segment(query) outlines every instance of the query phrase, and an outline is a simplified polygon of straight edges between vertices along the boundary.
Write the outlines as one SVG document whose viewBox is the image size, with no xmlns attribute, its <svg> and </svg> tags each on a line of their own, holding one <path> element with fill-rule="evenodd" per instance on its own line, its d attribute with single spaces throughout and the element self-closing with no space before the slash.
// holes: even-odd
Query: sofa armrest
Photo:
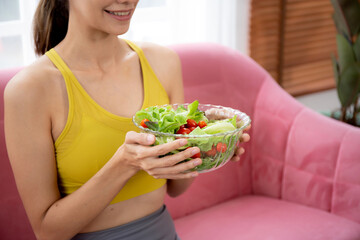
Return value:
<svg viewBox="0 0 360 240">
<path fill-rule="evenodd" d="M 283 173 L 282 196 L 285 199 L 316 207 L 345 217 L 360 223 L 360 129 L 328 118 L 320 115 L 309 110 L 303 110 L 294 121 L 289 136 L 286 158 L 285 168 Z"/>
<path fill-rule="evenodd" d="M 300 104 L 270 79 L 267 79 L 259 92 L 254 111 L 251 157 L 253 193 L 266 195 L 321 209 L 342 216 L 360 223 L 360 129 L 322 115 Z"/>
</svg>

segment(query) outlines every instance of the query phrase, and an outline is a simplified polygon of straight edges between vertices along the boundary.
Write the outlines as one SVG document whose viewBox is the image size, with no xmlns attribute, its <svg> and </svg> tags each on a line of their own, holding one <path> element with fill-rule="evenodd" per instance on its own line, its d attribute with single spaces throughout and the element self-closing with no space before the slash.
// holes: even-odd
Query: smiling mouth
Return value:
<svg viewBox="0 0 360 240">
<path fill-rule="evenodd" d="M 130 15 L 131 11 L 128 11 L 114 12 L 106 10 L 105 10 L 107 13 L 117 16 L 126 16 Z"/>
</svg>

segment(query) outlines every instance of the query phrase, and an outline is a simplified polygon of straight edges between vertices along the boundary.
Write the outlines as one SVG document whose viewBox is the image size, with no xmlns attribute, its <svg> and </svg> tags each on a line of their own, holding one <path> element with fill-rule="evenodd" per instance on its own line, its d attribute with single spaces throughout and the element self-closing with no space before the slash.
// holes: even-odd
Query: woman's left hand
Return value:
<svg viewBox="0 0 360 240">
<path fill-rule="evenodd" d="M 236 162 L 240 160 L 240 155 L 242 155 L 245 151 L 245 149 L 239 145 L 244 142 L 248 142 L 250 139 L 250 135 L 247 133 L 243 133 L 240 139 L 237 143 L 237 148 L 234 155 L 231 160 Z M 246 131 L 250 129 L 251 128 L 251 124 L 246 128 L 243 130 Z"/>
<path fill-rule="evenodd" d="M 234 115 L 234 113 L 225 109 L 222 109 L 212 108 L 205 111 L 205 114 L 208 119 L 220 120 L 225 119 L 232 118 Z M 240 159 L 240 155 L 242 155 L 245 151 L 244 147 L 240 147 L 240 144 L 244 142 L 248 142 L 250 139 L 250 135 L 247 133 L 243 133 L 240 139 L 236 144 L 237 148 L 234 155 L 231 160 L 232 161 L 239 161 Z M 238 116 L 237 121 L 237 125 L 241 127 L 241 120 Z M 250 125 L 243 130 L 244 131 L 248 131 L 251 127 L 251 123 Z"/>
</svg>

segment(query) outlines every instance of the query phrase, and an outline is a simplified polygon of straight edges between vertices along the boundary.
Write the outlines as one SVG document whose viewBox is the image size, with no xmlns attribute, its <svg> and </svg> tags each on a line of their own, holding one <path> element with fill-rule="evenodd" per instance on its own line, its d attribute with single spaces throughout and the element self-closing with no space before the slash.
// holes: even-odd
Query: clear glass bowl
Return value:
<svg viewBox="0 0 360 240">
<path fill-rule="evenodd" d="M 148 128 L 145 128 L 140 125 L 141 120 L 133 117 L 134 124 L 143 132 L 155 135 L 156 139 L 155 145 L 161 142 L 167 142 L 163 139 L 173 138 L 173 140 L 180 138 L 184 138 L 188 140 L 188 144 L 177 150 L 181 151 L 189 147 L 199 147 L 202 161 L 201 165 L 197 166 L 190 170 L 202 173 L 212 171 L 224 166 L 232 157 L 237 147 L 237 143 L 242 135 L 244 129 L 250 124 L 251 120 L 249 116 L 241 111 L 226 107 L 208 104 L 199 104 L 198 109 L 204 112 L 210 109 L 219 109 L 237 115 L 238 123 L 238 128 L 235 130 L 222 133 L 201 135 L 191 135 L 173 134 L 154 131 Z M 186 108 L 190 104 L 186 103 L 186 104 L 169 104 L 174 110 L 181 105 L 182 105 Z M 161 107 L 167 107 L 168 105 L 158 106 Z M 192 160 L 190 159 L 184 161 Z"/>
</svg>

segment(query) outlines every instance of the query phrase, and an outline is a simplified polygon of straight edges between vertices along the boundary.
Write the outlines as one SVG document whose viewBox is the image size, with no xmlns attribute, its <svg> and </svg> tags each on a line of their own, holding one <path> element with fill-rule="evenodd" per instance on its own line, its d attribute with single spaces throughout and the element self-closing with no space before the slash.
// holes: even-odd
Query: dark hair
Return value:
<svg viewBox="0 0 360 240">
<path fill-rule="evenodd" d="M 68 27 L 69 15 L 69 5 L 68 0 L 40 0 L 34 16 L 33 25 L 33 32 L 35 48 L 35 53 L 38 55 L 43 55 L 47 51 L 54 47 L 63 40 L 67 32 Z"/>
</svg>

